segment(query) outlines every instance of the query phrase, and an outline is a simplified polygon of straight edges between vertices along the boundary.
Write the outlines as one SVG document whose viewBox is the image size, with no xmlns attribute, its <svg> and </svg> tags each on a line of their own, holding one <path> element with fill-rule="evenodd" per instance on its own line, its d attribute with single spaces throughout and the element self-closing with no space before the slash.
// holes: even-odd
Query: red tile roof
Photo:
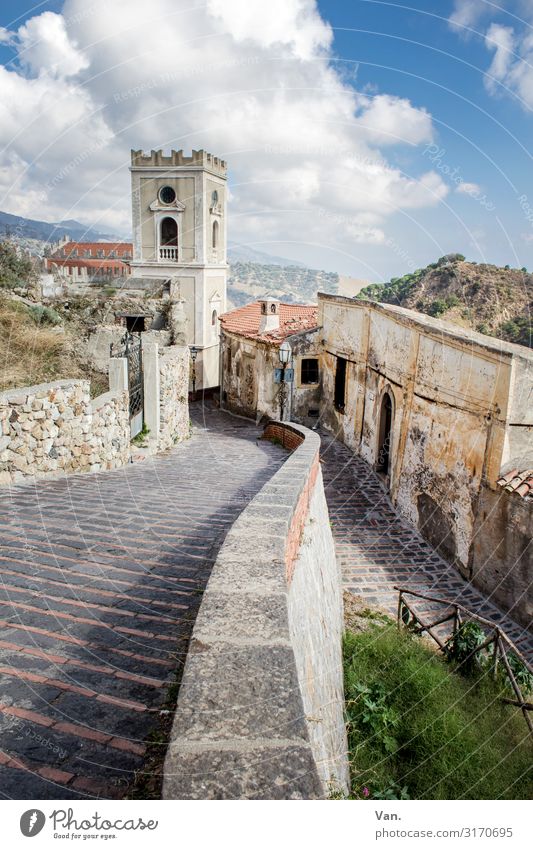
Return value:
<svg viewBox="0 0 533 849">
<path fill-rule="evenodd" d="M 254 302 L 221 315 L 220 319 L 223 330 L 232 333 L 249 338 L 270 342 L 274 344 L 279 344 L 286 338 L 294 334 L 317 327 L 318 310 L 317 306 L 279 303 L 280 329 L 268 333 L 260 334 L 259 330 L 261 315 L 259 302 Z"/>
<path fill-rule="evenodd" d="M 88 242 L 68 242 L 61 245 L 51 256 L 54 258 L 79 258 L 86 259 L 85 254 L 90 251 L 90 256 L 98 259 L 98 251 L 103 251 L 105 258 L 108 258 L 111 252 L 115 252 L 118 259 L 125 254 L 129 254 L 129 258 L 133 256 L 133 247 L 132 243 L 125 243 L 119 242 L 115 243 L 101 242 L 92 243 Z"/>
<path fill-rule="evenodd" d="M 498 484 L 510 492 L 514 492 L 525 498 L 533 498 L 533 467 L 522 471 L 515 468 L 507 473 L 498 480 Z"/>
</svg>

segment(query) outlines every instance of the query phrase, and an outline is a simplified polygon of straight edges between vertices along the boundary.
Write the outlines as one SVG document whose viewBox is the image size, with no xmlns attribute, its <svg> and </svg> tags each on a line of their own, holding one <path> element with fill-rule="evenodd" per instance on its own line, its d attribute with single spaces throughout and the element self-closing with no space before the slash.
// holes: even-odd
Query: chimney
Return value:
<svg viewBox="0 0 533 849">
<path fill-rule="evenodd" d="M 260 316 L 259 333 L 261 334 L 270 333 L 279 330 L 280 324 L 279 310 L 280 306 L 280 302 L 276 299 L 268 298 L 259 301 L 260 307 Z"/>
</svg>

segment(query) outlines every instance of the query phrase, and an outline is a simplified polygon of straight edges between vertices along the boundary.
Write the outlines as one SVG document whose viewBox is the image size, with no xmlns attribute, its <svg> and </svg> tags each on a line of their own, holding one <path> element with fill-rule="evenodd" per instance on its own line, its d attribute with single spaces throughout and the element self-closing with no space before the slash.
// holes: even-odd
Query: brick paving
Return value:
<svg viewBox="0 0 533 849">
<path fill-rule="evenodd" d="M 168 452 L 117 471 L 44 481 L 0 490 L 0 799 L 121 797 L 138 771 L 143 769 L 146 738 L 155 727 L 168 690 L 184 660 L 187 642 L 206 581 L 225 534 L 245 505 L 279 467 L 287 455 L 277 446 L 257 439 L 260 432 L 253 424 L 195 404 L 191 412 L 196 426 L 191 439 Z"/>
<path fill-rule="evenodd" d="M 533 658 L 533 636 L 462 578 L 455 568 L 442 559 L 411 525 L 401 518 L 390 502 L 387 491 L 379 478 L 367 464 L 341 443 L 334 440 L 329 434 L 321 433 L 322 442 L 321 453 L 325 489 L 337 556 L 342 568 L 345 589 L 385 608 L 396 617 L 398 593 L 392 588 L 396 585 L 408 586 L 413 590 L 458 602 L 499 625 L 529 659 Z M 438 605 L 419 600 L 414 603 L 421 615 L 438 612 L 442 613 L 444 609 Z"/>
</svg>

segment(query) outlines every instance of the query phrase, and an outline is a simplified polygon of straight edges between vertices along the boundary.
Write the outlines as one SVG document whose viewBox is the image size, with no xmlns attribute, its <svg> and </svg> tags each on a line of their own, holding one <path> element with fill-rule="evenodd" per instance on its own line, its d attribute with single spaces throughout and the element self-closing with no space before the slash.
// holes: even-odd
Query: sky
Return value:
<svg viewBox="0 0 533 849">
<path fill-rule="evenodd" d="M 31 4 L 24 0 L 3 0 L 0 11 L 0 210 L 47 221 L 75 220 L 127 238 L 131 231 L 129 149 L 205 149 L 227 160 L 229 169 L 229 240 L 316 267 L 374 281 L 383 281 L 426 265 L 447 252 L 460 252 L 472 260 L 533 269 L 533 176 L 531 145 L 533 122 L 533 0 L 317 0 L 112 0 L 69 0 Z"/>
</svg>

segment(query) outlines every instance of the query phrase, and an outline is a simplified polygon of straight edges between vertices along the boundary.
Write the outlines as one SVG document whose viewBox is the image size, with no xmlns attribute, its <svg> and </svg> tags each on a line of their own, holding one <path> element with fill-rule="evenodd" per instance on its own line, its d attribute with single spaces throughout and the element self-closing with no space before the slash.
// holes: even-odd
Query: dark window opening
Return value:
<svg viewBox="0 0 533 849">
<path fill-rule="evenodd" d="M 341 357 L 337 357 L 336 371 L 335 376 L 334 405 L 336 410 L 341 413 L 345 413 L 345 401 L 346 379 L 346 374 L 347 360 Z"/>
<path fill-rule="evenodd" d="M 302 359 L 301 364 L 301 384 L 316 384 L 319 380 L 319 368 L 318 359 Z"/>
<path fill-rule="evenodd" d="M 211 322 L 212 326 L 216 327 L 217 323 L 217 312 L 218 311 L 214 310 L 212 312 Z"/>
<path fill-rule="evenodd" d="M 313 418 L 318 418 L 319 416 L 319 410 L 314 408 L 309 408 L 308 411 L 308 417 Z"/>
<path fill-rule="evenodd" d="M 388 475 L 390 470 L 390 454 L 392 434 L 392 400 L 390 395 L 387 391 L 382 400 L 380 413 L 379 430 L 378 453 L 376 465 L 376 470 L 384 475 Z"/>
<path fill-rule="evenodd" d="M 172 218 L 166 217 L 161 221 L 161 246 L 178 246 L 178 229 L 176 221 Z"/>
<path fill-rule="evenodd" d="M 139 332 L 143 332 L 145 329 L 145 316 L 126 316 L 126 327 L 128 332 L 132 333 Z"/>
<path fill-rule="evenodd" d="M 218 221 L 214 221 L 213 223 L 212 230 L 212 249 L 216 249 L 218 245 L 218 236 L 219 226 Z"/>
</svg>

